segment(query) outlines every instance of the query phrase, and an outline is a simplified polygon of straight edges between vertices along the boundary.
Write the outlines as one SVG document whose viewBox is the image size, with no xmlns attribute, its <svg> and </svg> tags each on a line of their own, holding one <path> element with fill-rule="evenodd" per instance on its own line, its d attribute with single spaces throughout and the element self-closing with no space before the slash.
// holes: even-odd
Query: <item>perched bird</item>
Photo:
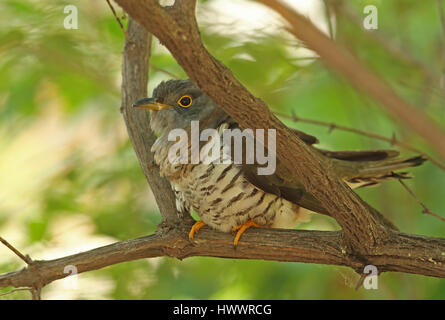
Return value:
<svg viewBox="0 0 445 320">
<path fill-rule="evenodd" d="M 292 228 L 299 222 L 307 220 L 307 215 L 302 208 L 319 213 L 327 213 L 319 201 L 304 190 L 303 186 L 298 183 L 290 184 L 276 174 L 266 175 L 259 175 L 257 171 L 258 164 L 214 163 L 172 162 L 169 156 L 169 150 L 178 141 L 169 141 L 169 133 L 176 128 L 190 131 L 192 121 L 199 121 L 201 131 L 207 128 L 217 129 L 219 136 L 214 139 L 221 139 L 224 129 L 239 128 L 238 124 L 190 80 L 169 80 L 158 85 L 153 92 L 153 97 L 140 100 L 134 103 L 134 107 L 145 108 L 153 111 L 151 117 L 151 127 L 158 137 L 152 148 L 156 164 L 159 165 L 161 174 L 169 180 L 176 195 L 176 206 L 180 214 L 189 214 L 193 209 L 201 219 L 194 224 L 189 234 L 191 240 L 201 227 L 205 225 L 223 232 L 237 231 L 233 244 L 237 245 L 243 232 L 251 226 L 264 227 Z M 352 187 L 359 187 L 375 185 L 384 180 L 391 179 L 410 178 L 406 172 L 395 173 L 396 170 L 421 165 L 425 160 L 422 156 L 400 159 L 396 150 L 345 151 L 326 151 L 312 146 L 319 141 L 314 137 L 297 130 L 291 129 L 304 142 L 328 161 L 339 177 Z M 207 142 L 202 142 L 200 146 L 217 141 L 212 138 Z M 188 139 L 188 151 L 192 151 Z M 225 152 L 221 143 L 221 153 Z"/>
</svg>

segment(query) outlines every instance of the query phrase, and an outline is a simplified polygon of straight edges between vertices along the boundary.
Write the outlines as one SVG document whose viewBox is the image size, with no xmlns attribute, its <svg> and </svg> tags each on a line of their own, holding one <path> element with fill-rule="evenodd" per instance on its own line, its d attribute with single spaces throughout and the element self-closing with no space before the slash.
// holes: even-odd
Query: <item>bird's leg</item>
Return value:
<svg viewBox="0 0 445 320">
<path fill-rule="evenodd" d="M 256 223 L 252 220 L 248 220 L 243 224 L 233 227 L 232 232 L 233 234 L 236 230 L 237 232 L 237 233 L 234 239 L 234 245 L 237 246 L 239 242 L 241 236 L 245 231 L 246 230 L 251 227 L 262 227 Z"/>
<path fill-rule="evenodd" d="M 193 240 L 195 233 L 197 234 L 200 229 L 204 226 L 205 226 L 205 223 L 200 220 L 199 220 L 195 222 L 191 229 L 189 233 L 189 239 L 192 240 Z"/>
</svg>

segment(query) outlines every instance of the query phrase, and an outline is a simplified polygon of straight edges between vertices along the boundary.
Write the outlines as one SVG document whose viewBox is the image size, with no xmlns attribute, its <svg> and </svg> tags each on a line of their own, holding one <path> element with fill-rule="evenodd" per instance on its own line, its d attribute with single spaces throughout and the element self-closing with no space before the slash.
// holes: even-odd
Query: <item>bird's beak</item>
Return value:
<svg viewBox="0 0 445 320">
<path fill-rule="evenodd" d="M 156 99 L 157 98 L 145 98 L 135 102 L 133 105 L 133 107 L 143 108 L 156 111 L 159 111 L 166 108 L 172 108 L 172 106 L 158 102 Z"/>
</svg>

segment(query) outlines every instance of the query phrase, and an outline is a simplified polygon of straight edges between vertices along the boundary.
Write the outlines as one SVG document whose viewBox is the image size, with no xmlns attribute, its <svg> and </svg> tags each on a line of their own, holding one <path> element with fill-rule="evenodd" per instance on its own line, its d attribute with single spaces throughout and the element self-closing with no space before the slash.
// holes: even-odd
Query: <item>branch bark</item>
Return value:
<svg viewBox="0 0 445 320">
<path fill-rule="evenodd" d="M 42 287 L 51 282 L 65 277 L 64 268 L 68 265 L 75 265 L 79 274 L 119 263 L 138 259 L 165 256 L 181 259 L 196 256 L 206 256 L 237 259 L 257 259 L 279 261 L 292 261 L 343 266 L 349 267 L 361 274 L 366 264 L 375 265 L 380 272 L 391 271 L 419 274 L 437 277 L 445 277 L 445 239 L 423 237 L 394 232 L 389 243 L 378 248 L 374 253 L 364 256 L 351 255 L 342 244 L 342 231 L 316 231 L 269 229 L 252 229 L 244 234 L 239 246 L 235 249 L 232 235 L 211 230 L 207 228 L 201 229 L 199 235 L 193 243 L 187 239 L 191 224 L 184 223 L 168 230 L 159 230 L 156 234 L 117 243 L 58 259 L 45 261 L 35 261 L 29 266 L 18 271 L 0 275 L 0 287 Z"/>
<path fill-rule="evenodd" d="M 122 73 L 122 104 L 121 109 L 129 136 L 144 174 L 154 195 L 162 216 L 165 223 L 171 224 L 178 223 L 179 221 L 175 205 L 175 197 L 169 182 L 164 178 L 160 177 L 158 166 L 154 162 L 153 155 L 150 150 L 156 138 L 150 127 L 150 117 L 149 113 L 131 106 L 136 101 L 147 96 L 147 89 L 151 39 L 151 34 L 130 17 L 128 25 L 128 39 L 126 38 L 123 54 Z"/>
</svg>

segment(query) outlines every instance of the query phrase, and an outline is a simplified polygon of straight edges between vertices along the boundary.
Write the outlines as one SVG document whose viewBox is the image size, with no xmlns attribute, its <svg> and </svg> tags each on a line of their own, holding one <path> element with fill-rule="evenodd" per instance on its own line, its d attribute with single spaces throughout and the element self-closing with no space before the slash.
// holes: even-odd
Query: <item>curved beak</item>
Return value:
<svg viewBox="0 0 445 320">
<path fill-rule="evenodd" d="M 157 98 L 145 98 L 140 100 L 139 100 L 134 103 L 133 106 L 134 107 L 142 108 L 151 110 L 155 111 L 159 111 L 166 108 L 172 108 L 172 106 L 158 102 L 156 99 Z"/>
</svg>

